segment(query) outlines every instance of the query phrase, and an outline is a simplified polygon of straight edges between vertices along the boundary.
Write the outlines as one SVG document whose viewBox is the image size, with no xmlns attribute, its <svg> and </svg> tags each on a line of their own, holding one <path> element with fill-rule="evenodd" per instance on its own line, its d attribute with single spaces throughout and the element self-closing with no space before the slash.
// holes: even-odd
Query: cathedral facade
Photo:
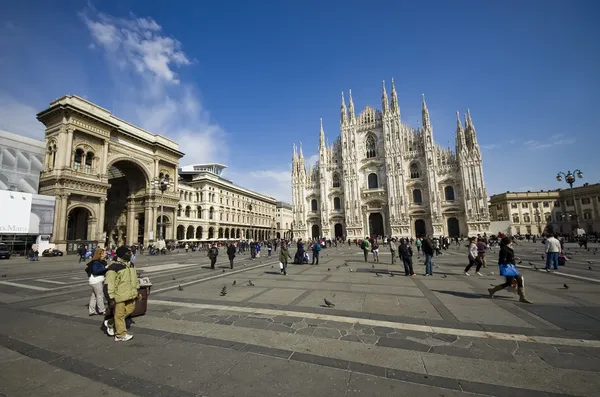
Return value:
<svg viewBox="0 0 600 397">
<path fill-rule="evenodd" d="M 415 129 L 404 123 L 401 118 L 396 90 L 392 79 L 391 94 L 389 99 L 384 82 L 382 90 L 382 111 L 367 106 L 356 116 L 351 91 L 347 107 L 342 91 L 340 125 L 340 135 L 331 146 L 327 144 L 321 121 L 319 159 L 313 167 L 306 166 L 301 143 L 299 149 L 294 143 L 292 167 L 293 213 L 294 222 L 292 230 L 295 238 L 333 237 L 358 238 L 370 236 L 416 237 L 427 234 L 431 236 L 468 236 L 486 233 L 490 225 L 487 197 L 483 176 L 481 151 L 477 141 L 476 131 L 469 111 L 465 114 L 464 127 L 457 111 L 456 142 L 455 151 L 437 144 L 433 138 L 433 130 L 424 96 L 422 102 L 422 124 Z"/>
</svg>

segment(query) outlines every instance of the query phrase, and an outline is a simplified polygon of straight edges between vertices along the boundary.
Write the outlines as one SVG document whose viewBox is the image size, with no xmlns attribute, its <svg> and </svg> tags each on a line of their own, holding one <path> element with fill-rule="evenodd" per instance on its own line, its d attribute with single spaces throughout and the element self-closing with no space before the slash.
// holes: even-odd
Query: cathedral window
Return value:
<svg viewBox="0 0 600 397">
<path fill-rule="evenodd" d="M 212 207 L 210 207 L 209 212 L 209 219 L 212 220 L 213 220 L 214 214 L 214 208 Z"/>
<path fill-rule="evenodd" d="M 340 186 L 340 179 L 339 174 L 335 173 L 333 175 L 333 182 L 332 187 L 335 188 L 339 188 Z"/>
<path fill-rule="evenodd" d="M 414 204 L 422 204 L 422 193 L 420 189 L 415 189 L 412 194 L 413 196 L 413 200 Z"/>
<path fill-rule="evenodd" d="M 316 212 L 318 210 L 317 201 L 316 199 L 312 199 L 311 202 L 311 211 L 315 211 Z"/>
<path fill-rule="evenodd" d="M 185 211 L 185 217 L 188 217 L 189 218 L 191 214 L 191 208 L 190 206 L 186 206 Z"/>
<path fill-rule="evenodd" d="M 413 163 L 410 167 L 410 178 L 413 179 L 420 178 L 420 171 L 418 165 L 415 163 Z"/>
<path fill-rule="evenodd" d="M 446 201 L 454 201 L 455 199 L 455 195 L 454 190 L 452 186 L 446 186 L 444 190 L 445 194 L 445 197 Z"/>
<path fill-rule="evenodd" d="M 77 149 L 75 153 L 74 160 L 73 168 L 76 170 L 80 170 L 82 166 L 82 162 L 84 155 L 84 151 L 81 149 Z"/>
<path fill-rule="evenodd" d="M 203 207 L 199 206 L 197 208 L 197 218 L 200 219 L 202 218 L 202 208 Z"/>
<path fill-rule="evenodd" d="M 334 197 L 333 202 L 334 211 L 335 210 L 340 210 L 341 208 L 341 201 L 339 197 Z"/>
<path fill-rule="evenodd" d="M 378 188 L 378 178 L 377 174 L 373 173 L 372 173 L 368 175 L 368 187 L 369 189 L 373 189 Z"/>
<path fill-rule="evenodd" d="M 366 143 L 366 158 L 372 158 L 376 157 L 376 143 L 375 138 L 371 135 L 370 134 L 367 138 Z"/>
</svg>

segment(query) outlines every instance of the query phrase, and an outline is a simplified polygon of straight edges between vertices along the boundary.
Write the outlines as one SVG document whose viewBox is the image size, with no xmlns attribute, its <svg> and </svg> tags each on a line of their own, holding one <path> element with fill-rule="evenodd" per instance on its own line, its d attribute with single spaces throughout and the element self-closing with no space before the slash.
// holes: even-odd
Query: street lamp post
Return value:
<svg viewBox="0 0 600 397">
<path fill-rule="evenodd" d="M 563 172 L 558 172 L 556 177 L 557 181 L 561 182 L 564 177 L 566 183 L 569 184 L 571 192 L 573 204 L 575 212 L 576 220 L 576 230 L 579 229 L 579 217 L 577 213 L 577 209 L 573 187 L 576 177 L 580 179 L 583 178 L 583 174 L 581 170 L 576 169 L 572 172 L 569 170 L 566 174 Z"/>
<path fill-rule="evenodd" d="M 161 192 L 160 218 L 159 227 L 159 232 L 158 241 L 162 241 L 164 238 L 163 232 L 164 224 L 164 193 L 169 187 L 173 185 L 171 180 L 168 175 L 166 176 L 162 176 L 153 180 L 152 185 L 159 189 Z"/>
</svg>

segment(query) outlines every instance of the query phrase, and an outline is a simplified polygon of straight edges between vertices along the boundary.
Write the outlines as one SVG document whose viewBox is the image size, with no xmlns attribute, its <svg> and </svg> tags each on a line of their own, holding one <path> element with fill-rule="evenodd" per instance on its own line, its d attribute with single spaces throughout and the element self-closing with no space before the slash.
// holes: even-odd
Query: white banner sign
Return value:
<svg viewBox="0 0 600 397">
<path fill-rule="evenodd" d="M 29 230 L 32 201 L 32 194 L 4 190 L 0 190 L 0 206 L 1 210 L 0 223 L 0 234 L 27 234 Z"/>
</svg>

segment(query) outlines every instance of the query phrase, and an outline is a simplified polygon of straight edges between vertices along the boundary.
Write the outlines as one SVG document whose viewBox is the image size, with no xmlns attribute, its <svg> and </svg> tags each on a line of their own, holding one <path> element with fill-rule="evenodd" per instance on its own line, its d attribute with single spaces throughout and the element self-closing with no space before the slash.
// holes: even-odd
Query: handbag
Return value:
<svg viewBox="0 0 600 397">
<path fill-rule="evenodd" d="M 279 262 L 280 270 L 283 270 L 284 266 L 282 262 Z"/>
<path fill-rule="evenodd" d="M 509 277 L 514 277 L 519 276 L 518 270 L 514 264 L 502 264 L 500 265 L 499 266 L 499 272 L 500 276 Z"/>
</svg>

